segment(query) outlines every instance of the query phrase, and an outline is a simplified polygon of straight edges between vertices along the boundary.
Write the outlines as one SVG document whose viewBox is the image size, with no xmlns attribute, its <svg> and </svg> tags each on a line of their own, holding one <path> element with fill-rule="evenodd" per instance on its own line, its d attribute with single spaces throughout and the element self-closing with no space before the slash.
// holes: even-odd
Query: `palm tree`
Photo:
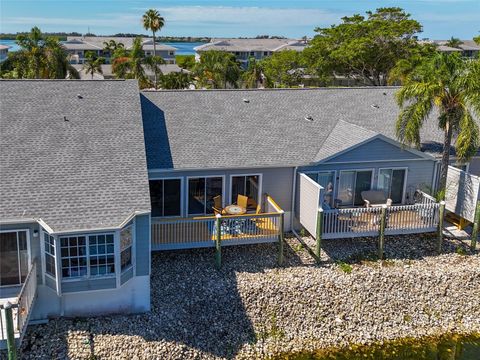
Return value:
<svg viewBox="0 0 480 360">
<path fill-rule="evenodd" d="M 397 93 L 397 101 L 401 109 L 397 122 L 397 136 L 403 143 L 420 147 L 420 130 L 427 119 L 435 109 L 439 112 L 438 127 L 443 131 L 444 135 L 439 192 L 440 197 L 444 199 L 449 160 L 452 141 L 454 141 L 457 158 L 462 162 L 468 161 L 476 152 L 480 144 L 479 139 L 479 128 L 473 117 L 480 115 L 480 60 L 464 61 L 459 54 L 443 54 L 434 55 L 426 59 L 405 76 L 402 88 Z"/>
<path fill-rule="evenodd" d="M 17 37 L 17 42 L 21 49 L 11 55 L 2 65 L 2 76 L 21 78 L 39 78 L 54 79 L 79 78 L 78 72 L 68 61 L 68 55 L 65 49 L 57 39 L 53 37 L 44 37 L 42 33 L 38 27 L 34 27 L 29 34 L 22 34 Z"/>
<path fill-rule="evenodd" d="M 261 85 L 263 85 L 264 77 L 262 64 L 253 57 L 252 56 L 249 60 L 248 68 L 242 75 L 243 80 L 245 88 L 257 88 Z"/>
<path fill-rule="evenodd" d="M 161 87 L 164 89 L 185 89 L 189 87 L 192 82 L 192 79 L 189 73 L 181 71 L 179 72 L 173 72 L 169 74 L 162 76 L 160 80 Z"/>
<path fill-rule="evenodd" d="M 451 38 L 451 39 L 446 42 L 446 45 L 453 48 L 459 48 L 463 43 L 460 39 L 452 37 Z"/>
<path fill-rule="evenodd" d="M 239 64 L 236 60 L 234 55 L 229 53 L 214 50 L 202 52 L 200 60 L 196 65 L 194 71 L 197 77 L 200 86 L 211 86 L 214 88 L 226 88 L 228 83 L 229 84 L 236 88 L 238 87 L 238 80 L 241 73 L 241 69 Z"/>
<path fill-rule="evenodd" d="M 124 49 L 124 44 L 120 42 L 117 42 L 113 39 L 111 39 L 108 41 L 103 42 L 104 46 L 103 51 L 109 54 L 109 57 L 112 58 L 117 50 L 122 49 Z"/>
<path fill-rule="evenodd" d="M 161 73 L 160 64 L 164 64 L 164 60 L 159 56 L 144 56 L 144 53 L 142 49 L 142 39 L 138 36 L 133 42 L 132 47 L 128 54 L 124 54 L 124 56 L 115 57 L 112 66 L 112 71 L 117 78 L 133 78 L 137 79 L 141 88 L 149 87 L 151 83 L 144 69 L 149 69 L 155 74 Z"/>
<path fill-rule="evenodd" d="M 148 9 L 142 18 L 143 20 L 143 27 L 147 30 L 151 30 L 152 32 L 154 56 L 157 56 L 156 49 L 156 42 L 155 33 L 160 30 L 164 25 L 165 21 L 158 11 L 154 9 Z M 155 72 L 154 76 L 155 88 L 157 88 L 157 73 Z"/>
<path fill-rule="evenodd" d="M 91 79 L 93 80 L 95 72 L 96 73 L 103 74 L 102 65 L 105 61 L 106 60 L 102 57 L 97 57 L 95 53 L 89 51 L 89 52 L 86 53 L 86 60 L 83 66 L 83 70 L 84 70 L 86 74 L 91 74 Z"/>
</svg>

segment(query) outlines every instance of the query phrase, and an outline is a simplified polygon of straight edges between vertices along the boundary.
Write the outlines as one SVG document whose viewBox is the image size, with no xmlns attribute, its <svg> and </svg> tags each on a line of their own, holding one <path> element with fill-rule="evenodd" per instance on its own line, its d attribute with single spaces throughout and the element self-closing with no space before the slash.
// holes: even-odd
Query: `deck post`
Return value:
<svg viewBox="0 0 480 360">
<path fill-rule="evenodd" d="M 445 201 L 441 201 L 440 203 L 439 210 L 439 214 L 438 233 L 437 252 L 439 255 L 442 251 L 443 233 L 444 222 L 445 208 Z"/>
<path fill-rule="evenodd" d="M 385 233 L 386 223 L 387 209 L 387 205 L 383 204 L 381 210 L 381 217 L 379 233 L 378 256 L 379 260 L 382 260 L 384 255 L 384 247 Z"/>
<path fill-rule="evenodd" d="M 17 358 L 16 345 L 14 333 L 13 312 L 13 305 L 8 301 L 4 306 L 6 325 L 7 340 L 8 360 L 16 360 Z"/>
<path fill-rule="evenodd" d="M 480 200 L 478 201 L 477 201 L 475 213 L 474 217 L 474 221 L 471 238 L 471 244 L 470 246 L 472 251 L 476 249 L 476 246 L 478 235 L 480 223 Z"/>
<path fill-rule="evenodd" d="M 215 261 L 217 269 L 221 269 L 221 215 L 217 213 L 215 223 L 216 228 L 215 249 Z"/>
<path fill-rule="evenodd" d="M 278 263 L 279 265 L 283 265 L 284 257 L 284 211 L 282 210 L 280 214 L 279 221 L 279 236 L 278 255 Z"/>
<path fill-rule="evenodd" d="M 316 243 L 315 254 L 317 258 L 317 263 L 320 263 L 321 259 L 321 247 L 323 228 L 323 208 L 319 207 L 317 214 L 316 235 Z"/>
</svg>

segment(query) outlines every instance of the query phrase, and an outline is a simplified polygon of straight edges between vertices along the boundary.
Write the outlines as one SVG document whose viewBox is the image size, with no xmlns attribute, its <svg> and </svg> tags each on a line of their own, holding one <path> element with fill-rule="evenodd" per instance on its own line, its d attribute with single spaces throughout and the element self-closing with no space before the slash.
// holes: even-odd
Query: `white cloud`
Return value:
<svg viewBox="0 0 480 360">
<path fill-rule="evenodd" d="M 306 9 L 302 8 L 296 9 L 260 7 L 207 6 L 174 6 L 162 8 L 161 13 L 167 21 L 166 31 L 173 32 L 178 29 L 199 27 L 203 28 L 207 26 L 214 28 L 230 26 L 234 27 L 245 26 L 246 31 L 250 26 L 258 29 L 267 28 L 274 28 L 281 29 L 298 26 L 313 28 L 317 26 L 328 25 L 339 21 L 342 15 L 319 9 Z M 44 25 L 71 26 L 90 26 L 100 28 L 117 28 L 129 26 L 135 26 L 141 29 L 141 16 L 146 9 L 140 8 L 134 8 L 131 12 L 127 13 L 100 14 L 90 18 L 79 18 L 19 16 L 14 16 L 2 19 L 3 24 L 22 25 L 29 25 L 33 24 Z"/>
</svg>

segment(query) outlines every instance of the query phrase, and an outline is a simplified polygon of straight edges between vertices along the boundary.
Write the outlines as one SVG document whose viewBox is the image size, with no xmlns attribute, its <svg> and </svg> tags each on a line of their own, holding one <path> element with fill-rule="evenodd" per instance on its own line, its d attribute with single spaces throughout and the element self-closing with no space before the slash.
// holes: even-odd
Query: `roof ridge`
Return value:
<svg viewBox="0 0 480 360">
<path fill-rule="evenodd" d="M 314 91 L 316 90 L 321 91 L 344 90 L 364 90 L 387 89 L 400 89 L 402 86 L 359 86 L 355 87 L 354 86 L 350 87 L 331 87 L 299 88 L 261 88 L 239 89 L 171 89 L 149 90 L 142 90 L 142 92 L 147 92 L 152 93 L 159 92 L 157 93 L 168 92 L 177 92 L 181 93 L 186 92 L 244 92 L 271 92 L 278 91 L 276 92 L 289 91 Z"/>
</svg>

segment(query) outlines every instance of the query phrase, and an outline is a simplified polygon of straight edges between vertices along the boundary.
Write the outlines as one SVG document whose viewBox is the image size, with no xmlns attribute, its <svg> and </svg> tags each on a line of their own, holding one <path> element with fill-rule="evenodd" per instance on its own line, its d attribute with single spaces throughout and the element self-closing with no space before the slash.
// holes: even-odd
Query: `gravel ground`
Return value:
<svg viewBox="0 0 480 360">
<path fill-rule="evenodd" d="M 289 238 L 285 247 L 286 263 L 283 267 L 276 267 L 276 244 L 223 248 L 223 269 L 215 270 L 213 249 L 159 253 L 152 258 L 152 310 L 149 314 L 81 319 L 55 319 L 44 325 L 30 326 L 24 342 L 22 358 L 29 359 L 206 359 L 229 358 L 247 359 L 268 357 L 280 351 L 289 352 L 356 343 L 366 343 L 409 336 L 434 335 L 452 331 L 469 333 L 480 330 L 480 253 L 470 254 L 465 244 L 447 239 L 442 256 L 432 256 L 435 243 L 435 237 L 414 235 L 407 237 L 387 237 L 385 247 L 386 261 L 375 261 L 376 239 L 332 240 L 323 242 L 322 265 L 316 264 L 305 246 L 314 246 L 311 239 L 304 237 L 302 246 L 297 239 Z"/>
</svg>

